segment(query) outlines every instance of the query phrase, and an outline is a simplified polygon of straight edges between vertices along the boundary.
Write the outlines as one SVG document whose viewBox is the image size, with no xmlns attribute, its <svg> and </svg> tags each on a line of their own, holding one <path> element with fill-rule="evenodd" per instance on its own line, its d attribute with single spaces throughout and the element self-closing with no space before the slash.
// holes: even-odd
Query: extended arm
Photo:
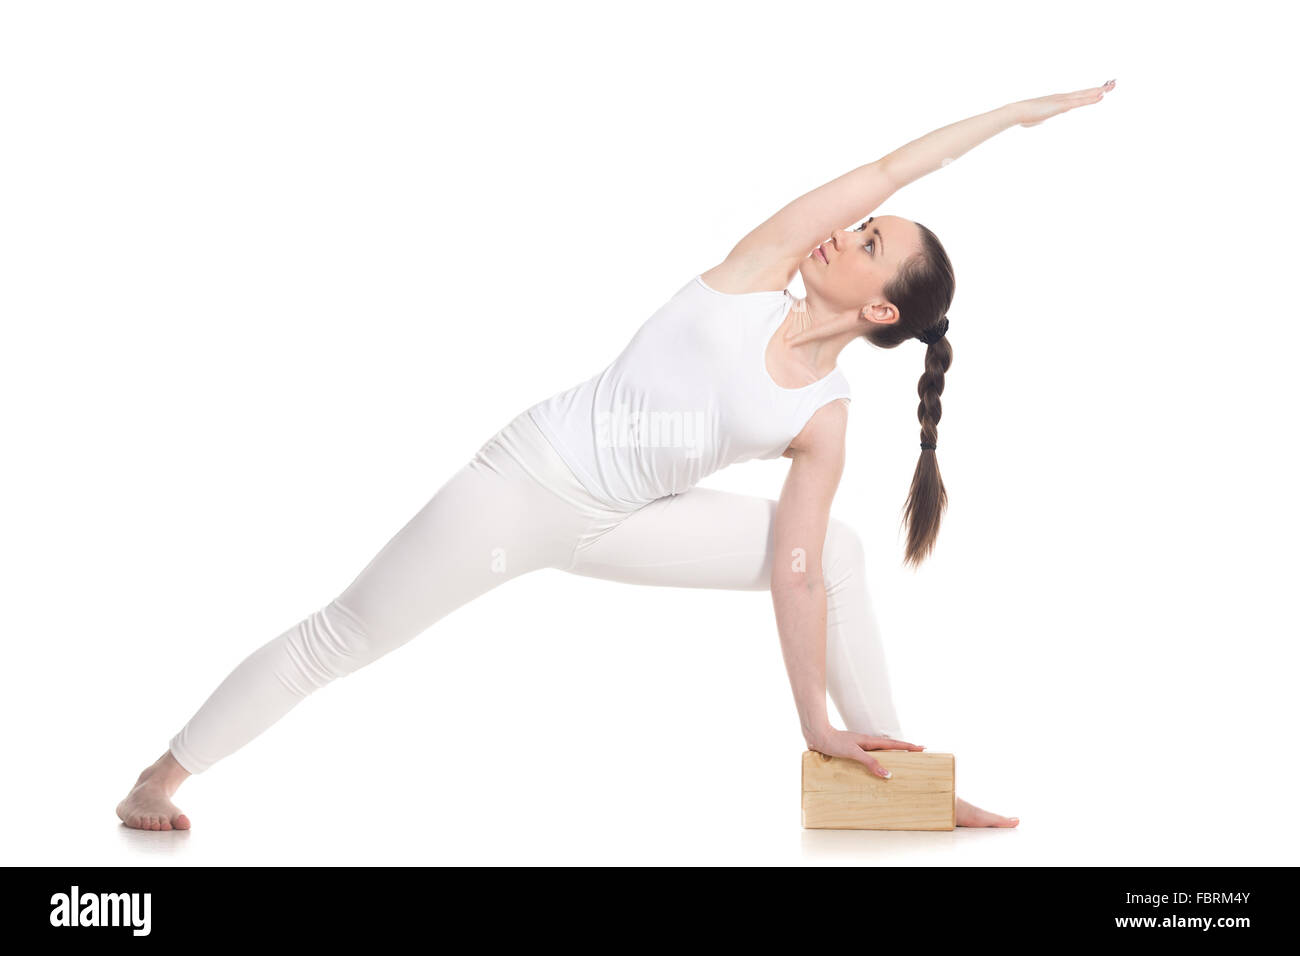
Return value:
<svg viewBox="0 0 1300 956">
<path fill-rule="evenodd" d="M 1015 102 L 934 130 L 793 200 L 741 240 L 727 258 L 753 263 L 784 259 L 800 259 L 832 232 L 871 214 L 881 203 L 900 188 L 958 158 L 977 145 L 1014 125 L 1035 126 L 1048 117 L 1100 100 L 1114 85 L 1113 79 L 1100 87 Z"/>
<path fill-rule="evenodd" d="M 805 740 L 810 744 L 830 725 L 826 705 L 825 649 L 827 608 L 822 567 L 822 557 L 831 503 L 842 472 L 844 458 L 842 441 L 838 450 L 832 441 L 825 441 L 805 450 L 792 452 L 792 463 L 778 503 L 775 521 L 771 583 L 771 592 L 782 651 Z M 839 402 L 840 411 L 823 410 L 819 415 L 846 421 L 847 412 Z M 828 440 L 835 428 L 822 429 Z"/>
<path fill-rule="evenodd" d="M 844 756 L 857 760 L 882 777 L 886 772 L 866 750 L 914 747 L 899 741 L 836 730 L 829 721 L 826 703 L 826 648 L 827 604 L 822 565 L 822 558 L 832 501 L 843 470 L 847 407 L 837 400 L 818 410 L 790 448 L 792 464 L 778 503 L 774 532 L 771 580 L 771 591 L 783 655 L 807 747 L 832 756 Z"/>
<path fill-rule="evenodd" d="M 1098 102 L 1115 83 L 1111 80 L 1099 87 L 1012 103 L 938 129 L 910 142 L 877 160 L 887 182 L 896 190 L 951 162 L 977 145 L 1014 125 L 1034 126 L 1051 116 L 1086 104 Z"/>
</svg>

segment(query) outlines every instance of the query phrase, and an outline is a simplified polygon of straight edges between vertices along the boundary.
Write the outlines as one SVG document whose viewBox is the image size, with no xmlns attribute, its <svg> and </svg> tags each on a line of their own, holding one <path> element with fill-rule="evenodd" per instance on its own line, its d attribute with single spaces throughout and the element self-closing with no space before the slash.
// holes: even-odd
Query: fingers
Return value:
<svg viewBox="0 0 1300 956">
<path fill-rule="evenodd" d="M 1097 87 L 1085 88 L 1066 95 L 1076 97 L 1092 97 L 1109 92 L 1114 89 L 1115 81 L 1116 80 L 1112 79 Z"/>
<path fill-rule="evenodd" d="M 886 738 L 880 738 L 863 735 L 854 735 L 858 747 L 861 748 L 853 756 L 866 766 L 873 774 L 883 779 L 889 779 L 893 774 L 874 758 L 865 751 L 874 743 L 876 745 L 875 749 L 885 749 L 878 745 L 887 740 Z"/>
<path fill-rule="evenodd" d="M 893 775 L 890 771 L 883 767 L 880 763 L 863 751 L 859 751 L 860 755 L 858 758 L 873 774 L 883 779 L 888 779 Z"/>
<path fill-rule="evenodd" d="M 1112 79 L 1098 87 L 1078 91 L 1070 96 L 1078 99 L 1082 103 L 1095 103 L 1100 101 L 1106 93 L 1114 89 L 1115 81 Z"/>
</svg>

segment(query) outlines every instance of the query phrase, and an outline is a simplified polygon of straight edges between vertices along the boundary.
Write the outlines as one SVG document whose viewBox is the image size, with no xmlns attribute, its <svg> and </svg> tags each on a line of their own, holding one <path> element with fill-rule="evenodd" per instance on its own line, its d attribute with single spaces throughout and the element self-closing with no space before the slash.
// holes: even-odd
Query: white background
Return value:
<svg viewBox="0 0 1300 956">
<path fill-rule="evenodd" d="M 4 627 L 4 860 L 15 864 L 548 863 L 1294 864 L 1294 676 L 1296 251 L 1291 36 L 1268 3 L 1135 5 L 750 3 L 8 3 L 0 16 L 0 261 Z M 997 137 L 892 197 L 876 211 L 922 221 L 941 236 L 958 274 L 938 455 L 951 500 L 935 556 L 916 573 L 903 569 L 898 517 L 918 451 L 915 406 L 922 347 L 848 348 L 840 359 L 854 387 L 848 461 L 833 512 L 862 532 L 905 737 L 956 756 L 958 794 L 1023 821 L 1017 831 L 866 833 L 800 830 L 799 731 L 766 594 L 642 588 L 543 571 L 504 584 L 377 663 L 314 695 L 251 744 L 181 787 L 189 833 L 143 833 L 120 826 L 114 805 L 233 665 L 334 595 L 477 448 L 521 409 L 600 370 L 668 296 L 788 200 L 931 130 L 1012 101 L 1116 80 L 1104 102 Z M 705 485 L 777 497 L 788 460 L 738 464 Z"/>
</svg>

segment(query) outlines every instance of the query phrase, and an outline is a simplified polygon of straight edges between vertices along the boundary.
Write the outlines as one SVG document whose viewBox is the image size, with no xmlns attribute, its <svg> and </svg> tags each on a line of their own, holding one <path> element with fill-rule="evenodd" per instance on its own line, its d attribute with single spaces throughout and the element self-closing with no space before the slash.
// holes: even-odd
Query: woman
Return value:
<svg viewBox="0 0 1300 956">
<path fill-rule="evenodd" d="M 838 227 L 866 215 L 894 192 L 1013 125 L 1033 126 L 1058 113 L 1100 101 L 1115 81 L 1100 87 L 1017 102 L 941 128 L 796 199 L 744 237 L 721 263 L 690 280 L 640 328 L 622 354 L 598 375 L 525 410 L 492 437 L 383 548 L 340 595 L 240 662 L 140 777 L 116 811 L 126 826 L 157 830 L 189 828 L 191 822 L 170 800 L 181 783 L 250 741 L 312 692 L 397 648 L 461 605 L 512 577 L 545 567 L 639 584 L 771 591 L 784 659 L 809 749 L 857 760 L 887 779 L 870 750 L 925 748 L 900 739 L 882 646 L 866 591 L 862 546 L 852 529 L 829 514 L 844 462 L 849 388 L 836 362 L 842 348 L 859 338 L 886 349 L 913 338 L 926 343 L 925 369 L 919 383 L 920 455 L 903 512 L 908 528 L 905 561 L 915 567 L 932 551 L 946 497 L 935 454 L 943 379 L 953 356 L 946 335 L 955 279 L 947 256 L 935 235 L 919 223 L 893 216 L 871 217 L 851 232 Z M 693 487 L 701 478 L 733 462 L 781 456 L 793 460 L 779 501 Z M 957 826 L 1015 826 L 1019 819 L 990 813 L 956 798 Z M 847 729 L 832 728 L 825 703 L 828 690 Z M 784 289 L 797 270 L 807 294 L 799 301 Z"/>
</svg>

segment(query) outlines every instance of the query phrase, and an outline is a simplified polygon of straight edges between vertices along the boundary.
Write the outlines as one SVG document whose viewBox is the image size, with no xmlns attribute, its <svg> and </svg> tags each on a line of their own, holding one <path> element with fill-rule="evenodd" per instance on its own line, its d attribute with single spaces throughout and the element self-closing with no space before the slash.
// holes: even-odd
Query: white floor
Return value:
<svg viewBox="0 0 1300 956">
<path fill-rule="evenodd" d="M 1014 665 L 986 655 L 990 641 L 943 629 L 925 643 L 899 626 L 891 652 L 895 691 L 907 739 L 956 756 L 957 793 L 975 804 L 1022 819 L 1018 829 L 919 833 L 803 831 L 799 814 L 801 741 L 765 594 L 636 588 L 542 571 L 460 609 L 433 631 L 304 701 L 262 736 L 181 787 L 176 801 L 194 823 L 190 832 L 140 832 L 121 826 L 113 810 L 137 775 L 234 663 L 289 613 L 260 611 L 261 628 L 243 625 L 244 605 L 217 606 L 189 637 L 183 663 L 114 664 L 113 637 L 92 660 L 65 668 L 53 643 L 30 643 L 28 673 L 62 674 L 27 697 L 0 701 L 10 773 L 1 797 L 5 863 L 45 865 L 490 864 L 1292 865 L 1298 860 L 1286 668 L 1271 668 L 1242 641 L 1231 655 L 1129 658 L 1129 671 L 1110 667 L 1115 651 L 1079 655 L 1062 622 L 1052 643 L 1000 634 L 998 640 L 1019 647 Z"/>
<path fill-rule="evenodd" d="M 1015 809 L 1024 820 L 1016 830 L 957 830 L 949 832 L 804 831 L 799 827 L 797 786 L 754 786 L 746 793 L 686 792 L 663 783 L 613 795 L 576 784 L 567 789 L 544 777 L 513 792 L 418 786 L 398 780 L 376 785 L 369 796 L 340 776 L 306 775 L 291 783 L 231 771 L 224 780 L 201 781 L 179 801 L 195 823 L 189 832 L 142 832 L 119 826 L 112 812 L 118 795 L 105 786 L 40 798 L 40 811 L 10 830 L 5 862 L 47 865 L 442 864 L 536 864 L 1089 865 L 1176 865 L 1295 864 L 1294 827 L 1255 813 L 1206 802 L 1162 809 L 1116 800 L 1090 809 L 1081 803 L 1017 801 Z"/>
<path fill-rule="evenodd" d="M 779 761 L 760 746 L 743 748 L 727 762 L 664 741 L 649 747 L 641 763 L 605 765 L 600 754 L 575 747 L 540 748 L 509 761 L 444 739 L 430 740 L 429 761 L 403 764 L 393 745 L 352 739 L 339 747 L 336 764 L 312 766 L 313 754 L 277 768 L 270 747 L 229 758 L 221 767 L 186 782 L 177 801 L 194 823 L 190 832 L 142 832 L 121 827 L 112 811 L 130 779 L 97 753 L 77 786 L 26 781 L 22 801 L 10 800 L 6 863 L 52 865 L 440 864 L 583 864 L 1192 865 L 1295 864 L 1297 842 L 1287 794 L 1259 786 L 1243 751 L 1230 755 L 1240 769 L 1186 790 L 1184 799 L 1169 801 L 1133 775 L 1142 762 L 1135 752 L 1115 754 L 1113 783 L 1096 772 L 1071 793 L 1046 785 L 1057 768 L 1046 768 L 1038 787 L 1028 778 L 1005 788 L 1018 796 L 983 800 L 990 808 L 1021 816 L 1019 829 L 934 832 L 804 831 L 799 824 L 798 751 Z"/>
</svg>

